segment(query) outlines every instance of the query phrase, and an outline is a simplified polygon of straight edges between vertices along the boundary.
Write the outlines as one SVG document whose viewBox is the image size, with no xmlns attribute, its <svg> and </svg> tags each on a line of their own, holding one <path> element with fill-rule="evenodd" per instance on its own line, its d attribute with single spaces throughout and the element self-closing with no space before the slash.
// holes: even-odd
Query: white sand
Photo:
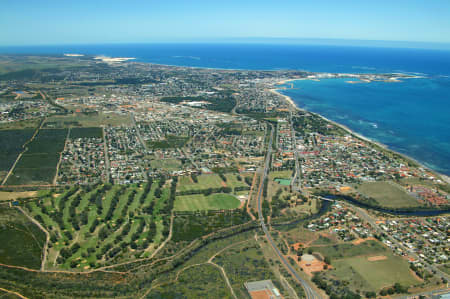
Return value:
<svg viewBox="0 0 450 299">
<path fill-rule="evenodd" d="M 129 57 L 118 57 L 114 58 L 105 56 L 97 56 L 93 59 L 104 61 L 102 62 L 109 63 L 118 63 L 136 59 L 137 58 Z"/>
</svg>

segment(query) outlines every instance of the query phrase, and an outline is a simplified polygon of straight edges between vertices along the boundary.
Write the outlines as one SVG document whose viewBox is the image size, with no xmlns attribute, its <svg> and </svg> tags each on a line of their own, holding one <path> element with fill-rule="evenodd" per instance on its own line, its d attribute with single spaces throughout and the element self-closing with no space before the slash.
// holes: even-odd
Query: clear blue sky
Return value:
<svg viewBox="0 0 450 299">
<path fill-rule="evenodd" d="M 312 0 L 308 1 L 298 0 L 273 1 L 263 0 L 158 0 L 107 0 L 0 0 L 0 45 L 20 45 L 127 42 L 190 41 L 227 38 L 264 37 L 308 38 L 322 38 L 437 42 L 450 43 L 450 0 Z"/>
</svg>

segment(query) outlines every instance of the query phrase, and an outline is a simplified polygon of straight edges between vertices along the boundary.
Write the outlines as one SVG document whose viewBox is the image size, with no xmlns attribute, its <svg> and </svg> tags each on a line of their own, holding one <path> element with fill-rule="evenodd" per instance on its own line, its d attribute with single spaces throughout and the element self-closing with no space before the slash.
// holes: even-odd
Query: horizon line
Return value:
<svg viewBox="0 0 450 299">
<path fill-rule="evenodd" d="M 271 44 L 310 45 L 346 46 L 358 46 L 362 47 L 367 46 L 395 48 L 442 49 L 450 49 L 450 42 L 422 41 L 387 40 L 356 39 L 340 38 L 308 38 L 286 37 L 234 37 L 212 38 L 206 37 L 202 38 L 154 39 L 147 41 L 118 41 L 88 42 L 58 43 L 54 42 L 34 44 L 0 44 L 0 48 L 19 47 L 34 47 L 57 46 L 97 45 L 109 45 L 132 44 L 192 44 L 211 43 L 215 44 L 226 43 L 262 44 L 267 43 Z"/>
</svg>

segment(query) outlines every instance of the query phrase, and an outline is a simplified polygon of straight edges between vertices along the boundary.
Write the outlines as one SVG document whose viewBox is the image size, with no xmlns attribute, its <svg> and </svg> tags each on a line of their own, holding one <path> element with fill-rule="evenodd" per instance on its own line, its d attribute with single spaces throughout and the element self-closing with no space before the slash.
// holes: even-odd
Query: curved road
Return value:
<svg viewBox="0 0 450 299">
<path fill-rule="evenodd" d="M 309 286 L 308 282 L 301 278 L 297 271 L 296 271 L 286 259 L 279 249 L 276 245 L 271 236 L 264 221 L 264 217 L 262 211 L 262 203 L 261 199 L 264 186 L 264 182 L 268 174 L 272 148 L 273 136 L 273 125 L 269 143 L 264 167 L 264 171 L 257 197 L 258 205 L 258 210 L 259 220 L 266 237 L 277 254 L 282 263 L 287 267 L 289 271 L 292 275 L 302 286 L 305 291 L 306 298 L 311 299 L 322 298 L 314 289 Z"/>
</svg>

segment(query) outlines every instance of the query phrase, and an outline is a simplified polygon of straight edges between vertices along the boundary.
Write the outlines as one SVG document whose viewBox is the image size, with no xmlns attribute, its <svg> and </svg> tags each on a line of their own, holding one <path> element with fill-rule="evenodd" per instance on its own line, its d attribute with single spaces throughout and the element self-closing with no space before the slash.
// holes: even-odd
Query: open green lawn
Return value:
<svg viewBox="0 0 450 299">
<path fill-rule="evenodd" d="M 241 176 L 241 180 L 239 182 L 238 177 L 238 175 L 236 174 L 228 173 L 230 174 L 225 174 L 226 180 L 227 178 L 226 184 L 229 188 L 230 187 L 234 189 L 236 187 L 245 187 L 249 186 L 245 183 L 244 178 L 244 176 Z"/>
<path fill-rule="evenodd" d="M 178 211 L 185 211 L 208 210 L 233 209 L 239 207 L 240 201 L 232 195 L 226 194 L 217 193 L 205 197 L 203 194 L 190 195 L 182 196 L 178 196 L 175 201 L 174 209 Z"/>
<path fill-rule="evenodd" d="M 228 173 L 224 175 L 227 181 L 223 181 L 218 174 L 206 174 L 197 176 L 198 181 L 199 182 L 195 183 L 190 176 L 183 176 L 179 178 L 177 189 L 180 192 L 190 190 L 204 190 L 210 188 L 214 188 L 229 187 L 233 189 L 237 187 L 249 187 L 246 183 L 243 174 L 240 181 L 238 178 L 238 174 Z"/>
<path fill-rule="evenodd" d="M 368 182 L 362 184 L 358 187 L 358 191 L 364 195 L 372 198 L 377 201 L 379 205 L 386 207 L 392 208 L 407 207 L 415 207 L 420 206 L 419 202 L 411 196 L 398 185 L 394 183 L 382 182 Z"/>
<path fill-rule="evenodd" d="M 198 178 L 198 183 L 194 183 L 189 176 L 184 176 L 179 178 L 177 189 L 177 191 L 196 190 L 202 190 L 210 188 L 219 188 L 224 186 L 223 182 L 219 176 L 220 175 L 214 174 L 205 174 L 203 175 L 199 175 Z"/>
<path fill-rule="evenodd" d="M 369 261 L 366 256 L 359 256 L 337 260 L 331 263 L 335 269 L 331 270 L 329 274 L 348 281 L 357 289 L 371 290 L 376 292 L 386 287 L 399 283 L 404 286 L 410 286 L 419 282 L 412 274 L 409 268 L 408 262 L 400 257 L 391 255 L 390 253 L 382 254 L 388 258 L 384 260 Z"/>
</svg>

